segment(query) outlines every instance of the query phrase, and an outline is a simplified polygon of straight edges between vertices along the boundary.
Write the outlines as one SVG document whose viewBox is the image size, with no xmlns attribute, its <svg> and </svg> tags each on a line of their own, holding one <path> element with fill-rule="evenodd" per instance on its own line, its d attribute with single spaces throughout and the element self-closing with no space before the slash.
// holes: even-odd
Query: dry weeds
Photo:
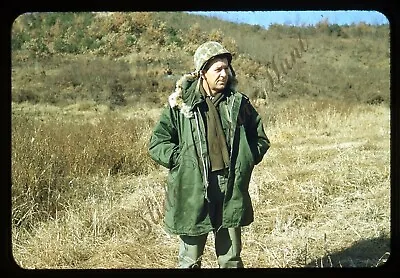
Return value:
<svg viewBox="0 0 400 278">
<path fill-rule="evenodd" d="M 288 101 L 275 110 L 275 122 L 267 122 L 267 132 L 273 145 L 264 160 L 256 167 L 250 185 L 250 191 L 255 207 L 255 222 L 243 229 L 243 259 L 246 267 L 258 268 L 335 267 L 372 267 L 385 263 L 390 253 L 390 128 L 389 108 L 382 106 L 361 105 L 347 109 L 305 101 L 294 104 Z M 53 219 L 36 224 L 32 231 L 13 228 L 13 253 L 16 261 L 22 268 L 176 268 L 178 238 L 164 232 L 162 225 L 164 189 L 167 171 L 162 168 L 158 168 L 147 175 L 95 177 L 80 186 L 99 187 L 80 201 L 73 200 Z M 203 258 L 203 268 L 217 268 L 213 247 L 213 235 L 210 233 Z M 159 111 L 142 109 L 136 115 L 147 112 L 149 117 L 158 118 Z M 261 114 L 267 116 L 269 107 L 260 107 Z M 136 117 L 126 111 L 122 115 Z"/>
</svg>

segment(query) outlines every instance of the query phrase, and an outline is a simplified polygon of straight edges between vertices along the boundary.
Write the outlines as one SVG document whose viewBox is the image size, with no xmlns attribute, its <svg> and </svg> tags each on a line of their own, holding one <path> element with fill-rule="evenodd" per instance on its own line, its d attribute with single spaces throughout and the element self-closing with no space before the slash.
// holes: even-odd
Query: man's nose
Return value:
<svg viewBox="0 0 400 278">
<path fill-rule="evenodd" d="M 225 76 L 229 74 L 228 73 L 227 69 L 222 69 L 221 72 L 221 76 Z"/>
</svg>

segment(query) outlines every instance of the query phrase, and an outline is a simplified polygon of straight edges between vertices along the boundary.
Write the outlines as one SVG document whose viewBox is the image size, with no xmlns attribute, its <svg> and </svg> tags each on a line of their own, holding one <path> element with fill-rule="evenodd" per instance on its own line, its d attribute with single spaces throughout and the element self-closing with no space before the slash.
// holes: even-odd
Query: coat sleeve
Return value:
<svg viewBox="0 0 400 278">
<path fill-rule="evenodd" d="M 150 139 L 148 151 L 150 156 L 154 161 L 163 166 L 170 169 L 176 164 L 177 157 L 179 153 L 179 139 L 175 121 L 174 112 L 172 108 L 168 107 L 163 110 L 159 121 L 154 128 Z"/>
<path fill-rule="evenodd" d="M 266 134 L 264 129 L 264 125 L 260 115 L 249 101 L 247 98 L 245 101 L 244 113 L 247 114 L 247 117 L 243 117 L 246 119 L 246 132 L 250 146 L 254 159 L 256 165 L 260 163 L 267 151 L 270 147 L 270 143 L 269 139 Z"/>
</svg>

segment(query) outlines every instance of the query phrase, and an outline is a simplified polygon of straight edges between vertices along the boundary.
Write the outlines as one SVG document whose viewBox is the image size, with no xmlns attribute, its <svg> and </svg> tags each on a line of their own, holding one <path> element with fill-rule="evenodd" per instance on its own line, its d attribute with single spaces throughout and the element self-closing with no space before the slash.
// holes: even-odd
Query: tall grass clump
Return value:
<svg viewBox="0 0 400 278">
<path fill-rule="evenodd" d="M 139 175 L 147 173 L 154 168 L 154 162 L 147 156 L 146 147 L 149 131 L 154 122 L 150 119 L 132 118 L 128 120 L 107 116 L 101 117 L 95 122 L 83 122 L 69 121 L 58 117 L 36 118 L 15 113 L 12 118 L 12 212 L 15 225 L 31 223 L 38 219 L 53 217 L 55 213 L 61 209 L 64 201 L 68 200 L 69 189 L 74 180 L 84 179 L 91 176 L 130 175 Z M 60 200 L 61 196 L 65 200 Z"/>
</svg>

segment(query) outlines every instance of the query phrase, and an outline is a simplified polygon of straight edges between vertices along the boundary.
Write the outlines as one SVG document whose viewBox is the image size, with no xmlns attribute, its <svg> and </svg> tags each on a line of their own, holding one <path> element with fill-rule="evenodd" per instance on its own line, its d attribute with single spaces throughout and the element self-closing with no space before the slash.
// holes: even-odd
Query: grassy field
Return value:
<svg viewBox="0 0 400 278">
<path fill-rule="evenodd" d="M 368 267 L 383 264 L 390 252 L 390 116 L 388 107 L 363 105 L 349 106 L 341 102 L 334 103 L 302 100 L 294 103 L 290 101 L 257 107 L 267 121 L 267 131 L 273 144 L 266 158 L 256 167 L 250 186 L 251 194 L 255 205 L 256 221 L 244 230 L 244 246 L 243 257 L 247 267 L 300 267 L 308 265 L 321 267 L 344 266 Z M 90 145 L 82 142 L 82 146 L 96 148 L 113 149 L 125 150 L 124 155 L 129 157 L 129 149 L 137 154 L 136 160 L 141 159 L 140 169 L 146 169 L 146 174 L 132 175 L 110 175 L 107 167 L 95 169 L 91 177 L 84 179 L 69 177 L 49 197 L 58 199 L 64 207 L 57 208 L 57 200 L 49 201 L 43 200 L 43 210 L 53 214 L 28 229 L 13 228 L 13 252 L 18 265 L 29 268 L 171 268 L 176 265 L 177 239 L 166 234 L 162 231 L 163 193 L 166 180 L 166 171 L 145 160 L 145 145 L 159 111 L 148 109 L 132 109 L 109 115 L 109 111 L 100 112 L 100 116 L 90 110 L 58 109 L 54 107 L 36 107 L 17 105 L 12 109 L 26 115 L 30 111 L 35 113 L 42 123 L 39 128 L 45 134 L 35 140 L 27 131 L 14 130 L 13 134 L 19 138 L 27 137 L 21 145 L 29 145 L 24 155 L 35 154 L 33 158 L 48 161 L 41 173 L 31 173 L 36 178 L 57 179 L 44 171 L 50 167 L 72 166 L 83 164 L 82 160 L 65 163 L 83 150 L 67 141 L 59 142 L 52 148 L 49 143 L 46 151 L 51 151 L 48 156 L 57 155 L 57 160 L 49 160 L 42 148 L 38 153 L 33 147 L 37 139 L 43 142 L 57 139 L 53 135 L 65 133 L 63 125 L 74 121 L 73 116 L 82 118 L 73 126 L 78 130 L 68 129 L 68 133 L 76 136 L 84 129 L 87 137 L 98 137 Z M 216 267 L 211 234 L 204 259 L 204 267 Z M 119 141 L 132 135 L 139 125 L 142 138 L 133 141 L 141 147 L 123 146 Z M 109 132 L 106 138 L 118 137 L 114 143 L 101 142 L 101 129 Z M 29 188 L 20 194 L 29 203 Z M 43 179 L 43 187 L 51 191 L 52 184 Z M 18 154 L 14 152 L 13 161 L 18 162 Z M 84 123 L 89 123 L 95 127 L 92 131 Z M 23 215 L 27 219 L 35 216 Z M 108 129 L 110 125 L 118 130 Z M 66 151 L 65 146 L 72 148 Z"/>
<path fill-rule="evenodd" d="M 378 267 L 385 264 L 391 255 L 390 186 L 390 73 L 388 36 L 381 27 L 359 25 L 343 28 L 339 37 L 337 27 L 321 22 L 317 31 L 305 28 L 309 48 L 281 80 L 274 79 L 275 89 L 270 88 L 265 76 L 271 56 L 261 58 L 257 53 L 262 50 L 246 44 L 250 37 L 261 42 L 270 39 L 268 54 L 276 51 L 277 57 L 291 57 L 289 52 L 298 42 L 289 27 L 276 26 L 267 32 L 244 25 L 227 24 L 203 18 L 160 13 L 155 15 L 144 13 L 131 18 L 118 14 L 103 21 L 105 25 L 89 25 L 93 33 L 107 32 L 92 53 L 67 53 L 58 53 L 56 36 L 42 40 L 51 50 L 41 50 L 31 41 L 25 41 L 13 51 L 11 136 L 12 190 L 12 255 L 17 265 L 29 269 L 101 269 L 130 268 L 149 269 L 176 268 L 179 239 L 164 232 L 162 224 L 167 170 L 157 165 L 148 157 L 147 146 L 150 134 L 166 102 L 166 96 L 173 91 L 175 78 L 191 66 L 191 53 L 197 42 L 179 45 L 195 31 L 204 38 L 221 36 L 237 50 L 235 67 L 243 91 L 248 93 L 264 121 L 267 134 L 272 145 L 264 159 L 255 169 L 249 186 L 255 210 L 255 222 L 243 229 L 243 261 L 247 268 L 304 268 Z M 165 25 L 155 24 L 146 31 L 136 32 L 135 52 L 124 52 L 126 48 L 107 48 L 111 32 L 125 35 L 124 22 L 132 19 L 138 28 L 145 22 L 156 22 L 155 17 L 165 21 Z M 210 233 L 203 259 L 204 268 L 217 268 L 212 235 Z M 25 25 L 15 24 L 16 39 L 39 31 L 45 24 L 24 32 Z M 174 70 L 174 75 L 165 77 L 162 70 L 167 62 Z M 222 28 L 209 33 L 202 29 L 211 23 Z M 74 24 L 82 24 L 91 18 L 86 16 L 74 18 Z M 57 30 L 50 22 L 48 35 L 63 27 L 61 19 Z M 172 23 L 177 15 L 182 21 L 177 28 Z M 190 30 L 188 20 L 196 22 Z M 320 34 L 318 30 L 327 30 L 332 32 Z"/>
</svg>

